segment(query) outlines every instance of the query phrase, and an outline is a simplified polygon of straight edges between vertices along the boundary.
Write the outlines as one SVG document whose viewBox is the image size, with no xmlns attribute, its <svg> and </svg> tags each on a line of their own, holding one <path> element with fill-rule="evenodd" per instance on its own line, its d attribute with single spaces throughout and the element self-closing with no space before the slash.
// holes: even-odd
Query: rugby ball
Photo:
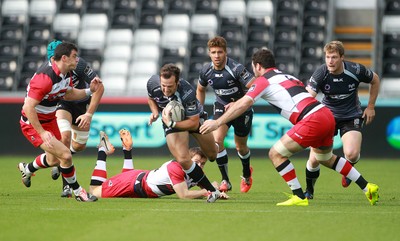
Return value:
<svg viewBox="0 0 400 241">
<path fill-rule="evenodd" d="M 173 100 L 166 105 L 165 110 L 171 109 L 170 110 L 170 114 L 171 120 L 176 122 L 178 121 L 182 121 L 185 117 L 185 110 L 183 106 L 179 101 Z"/>
</svg>

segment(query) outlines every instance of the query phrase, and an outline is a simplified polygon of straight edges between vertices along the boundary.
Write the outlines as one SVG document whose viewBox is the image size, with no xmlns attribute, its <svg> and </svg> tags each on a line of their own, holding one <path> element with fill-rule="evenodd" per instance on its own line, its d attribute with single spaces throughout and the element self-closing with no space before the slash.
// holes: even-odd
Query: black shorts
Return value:
<svg viewBox="0 0 400 241">
<path fill-rule="evenodd" d="M 62 100 L 60 101 L 59 102 L 57 106 L 57 110 L 64 110 L 70 113 L 72 117 L 72 125 L 77 125 L 76 123 L 76 119 L 81 115 L 85 114 L 88 106 L 90 102 L 90 97 L 88 100 L 81 102 L 74 102 Z"/>
<path fill-rule="evenodd" d="M 252 123 L 253 117 L 253 113 L 254 113 L 253 109 L 250 109 L 242 114 L 242 115 L 231 121 L 227 123 L 227 127 L 233 126 L 234 128 L 234 134 L 239 137 L 244 137 L 248 136 L 251 130 Z M 215 120 L 222 116 L 225 111 L 225 108 L 223 104 L 216 102 L 214 104 L 214 114 L 213 119 Z"/>
<path fill-rule="evenodd" d="M 354 118 L 356 119 L 346 120 L 336 120 L 336 129 L 335 134 L 336 136 L 339 132 L 340 130 L 340 137 L 342 137 L 346 132 L 351 131 L 357 131 L 361 132 L 361 130 L 364 124 L 364 119 L 362 118 Z"/>
</svg>

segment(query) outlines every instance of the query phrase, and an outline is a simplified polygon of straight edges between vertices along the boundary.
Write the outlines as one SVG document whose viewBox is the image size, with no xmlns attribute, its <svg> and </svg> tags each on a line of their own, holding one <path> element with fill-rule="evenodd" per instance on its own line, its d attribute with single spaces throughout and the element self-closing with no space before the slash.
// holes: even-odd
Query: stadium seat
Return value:
<svg viewBox="0 0 400 241">
<path fill-rule="evenodd" d="M 268 30 L 261 31 L 263 30 L 260 29 L 252 29 L 248 31 L 248 42 L 254 42 L 262 44 L 268 43 L 270 40 L 270 34 Z"/>
<path fill-rule="evenodd" d="M 88 55 L 90 56 L 85 56 L 83 57 L 86 62 L 89 63 L 89 64 L 94 71 L 98 74 L 100 73 L 102 60 L 102 55 Z"/>
<path fill-rule="evenodd" d="M 114 3 L 114 11 L 119 12 L 123 12 L 123 11 L 127 12 L 131 12 L 131 13 L 135 12 L 138 6 L 138 4 L 136 0 L 115 0 Z"/>
<path fill-rule="evenodd" d="M 295 64 L 295 59 L 294 57 L 291 59 L 286 59 L 276 58 L 276 65 L 278 69 L 286 73 L 290 74 L 294 74 L 296 69 Z"/>
<path fill-rule="evenodd" d="M 83 0 L 61 0 L 63 1 L 58 1 L 60 2 L 59 13 L 75 13 L 80 14 L 83 9 Z"/>
<path fill-rule="evenodd" d="M 109 29 L 106 33 L 106 45 L 132 45 L 133 43 L 133 31 L 130 29 Z"/>
<path fill-rule="evenodd" d="M 12 0 L 4 0 L 1 6 L 1 11 L 2 25 L 5 26 L 10 25 L 15 26 L 19 26 L 23 25 L 27 22 L 29 5 L 27 0 L 22 0 L 18 1 Z"/>
<path fill-rule="evenodd" d="M 296 47 L 295 45 L 287 44 L 280 44 L 278 43 L 274 45 L 274 54 L 276 58 L 295 58 L 297 51 Z"/>
<path fill-rule="evenodd" d="M 132 52 L 132 61 L 150 60 L 156 62 L 158 62 L 160 58 L 160 50 L 159 45 L 153 44 L 148 44 L 144 43 L 146 44 L 138 44 L 133 47 Z"/>
<path fill-rule="evenodd" d="M 219 15 L 221 22 L 221 28 L 226 28 L 224 27 L 233 28 L 239 28 L 244 27 L 245 22 L 246 10 L 246 4 L 244 0 L 233 0 L 231 1 L 223 0 L 220 2 L 219 11 Z"/>
<path fill-rule="evenodd" d="M 144 74 L 146 75 L 139 75 L 131 76 L 128 78 L 127 89 L 127 93 L 128 95 L 141 96 L 147 96 L 147 83 L 151 75 L 150 75 Z"/>
<path fill-rule="evenodd" d="M 25 49 L 24 57 L 25 56 L 27 56 L 41 58 L 45 58 L 46 55 L 47 57 L 47 43 L 32 41 L 31 42 L 27 42 L 27 43 L 24 49 Z"/>
<path fill-rule="evenodd" d="M 304 19 L 303 24 L 306 27 L 325 28 L 326 24 L 326 16 L 322 14 L 304 14 L 303 19 Z"/>
<path fill-rule="evenodd" d="M 32 28 L 29 28 L 27 40 L 30 41 L 34 41 L 38 42 L 47 43 L 51 41 L 51 37 L 52 35 L 50 30 L 46 28 L 34 27 L 30 27 Z"/>
<path fill-rule="evenodd" d="M 182 0 L 170 0 L 169 3 L 168 9 L 168 13 L 178 13 L 187 14 L 191 14 L 193 7 L 193 3 L 192 1 Z"/>
<path fill-rule="evenodd" d="M 120 60 L 104 60 L 101 66 L 100 73 L 101 78 L 103 78 L 113 76 L 118 76 L 122 77 L 126 79 L 128 75 L 129 70 L 128 68 L 129 64 L 128 61 Z"/>
<path fill-rule="evenodd" d="M 30 27 L 34 26 L 49 27 L 52 25 L 57 9 L 56 2 L 55 0 L 31 0 L 29 7 L 29 21 Z"/>
<path fill-rule="evenodd" d="M 388 33 L 384 33 L 383 36 L 384 41 L 385 45 L 387 43 L 395 43 L 399 44 L 400 42 L 400 33 L 392 32 Z"/>
<path fill-rule="evenodd" d="M 322 46 L 310 45 L 303 44 L 301 54 L 302 52 L 302 57 L 306 58 L 321 59 L 322 59 L 324 55 L 323 48 Z"/>
<path fill-rule="evenodd" d="M 163 30 L 161 34 L 161 41 L 160 43 L 162 48 L 167 49 L 187 49 L 189 42 L 189 35 L 188 31 L 182 30 Z"/>
<path fill-rule="evenodd" d="M 277 0 L 277 11 L 280 12 L 288 12 L 297 13 L 299 10 L 299 0 Z"/>
<path fill-rule="evenodd" d="M 190 38 L 193 44 L 194 43 L 200 43 L 205 44 L 211 38 L 217 35 L 218 30 L 219 26 L 217 17 L 213 14 L 195 14 L 191 16 L 190 29 L 190 33 L 191 37 Z"/>
<path fill-rule="evenodd" d="M 326 34 L 325 35 L 325 30 L 321 29 L 308 28 L 304 28 L 303 31 L 303 42 L 319 44 L 323 44 L 325 40 Z"/>
<path fill-rule="evenodd" d="M 8 75 L 12 74 L 11 75 L 15 74 L 15 73 L 17 70 L 18 65 L 16 64 L 18 63 L 17 60 L 18 60 L 17 57 L 6 58 L 0 57 L 0 73 L 7 73 Z"/>
<path fill-rule="evenodd" d="M 400 62 L 400 46 L 398 45 L 387 45 L 383 47 L 384 49 L 384 53 L 383 57 L 386 58 L 397 58 Z"/>
<path fill-rule="evenodd" d="M 3 57 L 18 57 L 21 53 L 20 49 L 20 45 L 19 43 L 7 42 L 0 42 L 0 56 Z"/>
<path fill-rule="evenodd" d="M 25 73 L 30 73 L 33 75 L 40 66 L 44 63 L 45 59 L 46 58 L 42 58 L 32 57 L 27 56 L 25 57 L 24 58 L 23 63 L 21 71 Z"/>
<path fill-rule="evenodd" d="M 131 29 L 133 30 L 137 28 L 138 22 L 137 24 L 137 19 L 134 13 L 125 11 L 115 11 L 112 17 L 111 28 L 117 28 L 124 29 L 126 28 Z"/>
<path fill-rule="evenodd" d="M 108 18 L 106 14 L 102 13 L 89 13 L 82 15 L 80 26 L 81 31 L 92 30 L 98 30 L 96 29 L 103 30 L 103 31 L 108 29 Z"/>
<path fill-rule="evenodd" d="M 225 38 L 227 42 L 232 43 L 242 43 L 245 41 L 245 37 L 242 29 L 241 29 L 235 28 L 237 29 L 222 29 L 221 32 L 221 36 Z"/>
<path fill-rule="evenodd" d="M 385 78 L 381 79 L 380 90 L 379 96 L 390 97 L 398 97 L 400 92 L 400 79 L 399 77 L 397 78 Z"/>
<path fill-rule="evenodd" d="M 55 16 L 53 25 L 53 29 L 55 36 L 56 39 L 62 39 L 62 40 L 75 42 L 78 37 L 79 30 L 80 24 L 81 18 L 80 20 L 80 15 L 75 13 L 60 13 L 56 15 Z"/>
<path fill-rule="evenodd" d="M 232 58 L 236 60 L 241 62 L 243 56 L 243 52 L 241 47 L 242 46 L 238 45 L 231 44 L 227 46 L 227 55 Z"/>
<path fill-rule="evenodd" d="M 382 23 L 382 32 L 386 34 L 387 33 L 391 33 L 393 32 L 400 33 L 400 16 L 394 15 L 385 15 L 387 16 L 383 16 Z"/>
<path fill-rule="evenodd" d="M 399 61 L 395 61 L 385 60 L 383 66 L 383 77 L 400 77 L 400 65 Z"/>
<path fill-rule="evenodd" d="M 123 76 L 117 75 L 106 75 L 102 76 L 102 81 L 105 89 L 105 93 L 110 96 L 124 96 L 126 91 L 127 85 L 127 78 Z"/>
<path fill-rule="evenodd" d="M 132 55 L 131 45 L 126 45 L 115 44 L 111 45 L 107 45 L 105 49 L 104 50 L 104 55 L 103 53 L 104 58 L 102 58 L 106 61 L 107 60 L 121 60 L 130 62 Z"/>
<path fill-rule="evenodd" d="M 18 84 L 17 89 L 21 91 L 25 91 L 30 81 L 33 76 L 34 72 L 21 72 L 20 77 L 18 79 Z"/>
<path fill-rule="evenodd" d="M 110 2 L 109 0 L 85 0 L 86 4 L 86 13 L 108 13 L 111 7 Z"/>
<path fill-rule="evenodd" d="M 267 48 L 270 46 L 267 43 L 263 45 L 261 45 L 258 43 L 254 44 L 247 44 L 246 49 L 246 59 L 251 58 L 253 54 L 261 48 Z M 251 68 L 251 64 L 250 62 L 250 66 Z"/>
<path fill-rule="evenodd" d="M 195 13 L 200 14 L 216 14 L 218 11 L 219 5 L 219 1 L 211 0 L 197 0 L 196 2 Z"/>
<path fill-rule="evenodd" d="M 280 28 L 276 28 L 275 31 L 275 42 L 292 43 L 296 43 L 297 35 L 297 31 L 294 29 Z"/>
<path fill-rule="evenodd" d="M 142 4 L 141 11 L 144 12 L 163 13 L 162 12 L 164 8 L 164 0 L 145 0 L 147 1 L 142 1 Z"/>
<path fill-rule="evenodd" d="M 14 76 L 13 74 L 5 73 L 0 73 L 0 90 L 6 90 L 8 91 L 12 89 L 14 85 Z"/>
<path fill-rule="evenodd" d="M 315 70 L 323 63 L 322 61 L 310 60 L 304 59 L 301 61 L 300 68 L 300 72 L 303 73 L 310 75 L 308 76 L 310 77 Z"/>
<path fill-rule="evenodd" d="M 122 29 L 124 28 L 128 28 L 133 30 L 136 29 L 138 24 L 136 16 L 134 13 L 125 11 L 115 11 L 112 17 L 111 24 L 111 28 L 118 28 Z"/>
<path fill-rule="evenodd" d="M 202 43 L 198 42 L 199 43 L 192 43 L 191 46 L 191 58 L 197 57 L 198 58 L 208 58 L 208 51 L 207 42 Z"/>
<path fill-rule="evenodd" d="M 142 75 L 146 75 L 149 77 L 152 75 L 157 74 L 159 70 L 158 62 L 156 61 L 148 60 L 144 61 L 138 60 L 140 61 L 132 61 L 129 65 L 129 77 L 132 77 Z"/>
<path fill-rule="evenodd" d="M 258 27 L 256 28 L 261 28 L 270 27 L 272 22 L 272 18 L 274 10 L 274 8 L 273 4 L 271 0 L 250 0 L 247 2 L 246 15 L 248 19 L 248 27 L 251 28 Z"/>
<path fill-rule="evenodd" d="M 141 28 L 155 28 L 160 29 L 162 25 L 163 19 L 162 14 L 158 13 L 142 13 L 140 17 L 140 21 L 139 26 Z"/>
<path fill-rule="evenodd" d="M 133 40 L 133 44 L 135 45 L 141 43 L 156 44 L 160 44 L 161 40 L 161 37 L 160 30 L 156 29 L 137 29 L 134 33 Z"/>
<path fill-rule="evenodd" d="M 103 30 L 86 30 L 80 32 L 78 38 L 78 45 L 80 50 L 80 54 L 83 56 L 92 55 L 101 55 L 103 54 L 103 50 L 105 46 L 105 42 L 106 32 Z"/>
<path fill-rule="evenodd" d="M 163 31 L 166 30 L 182 30 L 189 31 L 190 25 L 190 19 L 188 14 L 166 14 L 163 19 L 162 27 Z"/>
<path fill-rule="evenodd" d="M 24 38 L 24 34 L 23 27 L 17 26 L 12 26 L 14 27 L 9 26 L 7 27 L 5 27 L 1 28 L 0 37 L 0 41 L 11 41 L 16 43 L 20 43 L 23 39 Z"/>
<path fill-rule="evenodd" d="M 286 13 L 277 13 L 276 22 L 276 26 L 280 27 L 284 27 L 295 28 L 299 25 L 299 23 L 297 15 L 284 12 Z"/>
<path fill-rule="evenodd" d="M 386 4 L 384 12 L 385 15 L 400 15 L 400 0 L 386 0 Z"/>
<path fill-rule="evenodd" d="M 305 0 L 304 7 L 304 11 L 306 12 L 323 13 L 327 12 L 328 6 L 328 0 Z"/>
</svg>

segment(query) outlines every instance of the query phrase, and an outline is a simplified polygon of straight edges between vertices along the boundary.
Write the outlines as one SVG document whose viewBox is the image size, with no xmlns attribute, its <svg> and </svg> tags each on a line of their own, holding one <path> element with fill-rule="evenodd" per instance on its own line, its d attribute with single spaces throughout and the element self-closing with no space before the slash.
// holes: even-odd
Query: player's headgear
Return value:
<svg viewBox="0 0 400 241">
<path fill-rule="evenodd" d="M 47 57 L 49 61 L 54 55 L 54 52 L 57 46 L 63 42 L 58 40 L 54 40 L 48 44 L 47 49 Z"/>
</svg>

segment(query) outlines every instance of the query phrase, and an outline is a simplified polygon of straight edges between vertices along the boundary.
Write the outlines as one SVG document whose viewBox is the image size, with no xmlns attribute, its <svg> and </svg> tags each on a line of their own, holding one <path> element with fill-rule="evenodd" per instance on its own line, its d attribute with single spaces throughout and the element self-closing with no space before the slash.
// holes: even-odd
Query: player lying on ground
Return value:
<svg viewBox="0 0 400 241">
<path fill-rule="evenodd" d="M 191 199 L 205 197 L 210 193 L 206 189 L 194 190 L 188 190 L 195 185 L 183 170 L 181 166 L 177 161 L 173 160 L 166 162 L 159 168 L 152 170 L 135 170 L 132 158 L 132 137 L 128 130 L 123 129 L 119 131 L 121 139 L 124 155 L 124 163 L 121 173 L 107 179 L 106 160 L 107 156 L 113 153 L 115 149 L 104 132 L 100 132 L 100 143 L 98 147 L 98 159 L 91 178 L 90 189 L 90 193 L 98 197 L 106 198 L 117 197 L 144 198 L 156 198 L 176 193 L 179 198 L 184 199 Z M 200 148 L 191 148 L 190 153 L 192 160 L 201 167 L 203 167 L 208 158 L 201 152 Z M 224 199 L 230 198 L 222 191 L 219 198 Z M 217 185 L 215 182 L 213 185 Z"/>
</svg>

